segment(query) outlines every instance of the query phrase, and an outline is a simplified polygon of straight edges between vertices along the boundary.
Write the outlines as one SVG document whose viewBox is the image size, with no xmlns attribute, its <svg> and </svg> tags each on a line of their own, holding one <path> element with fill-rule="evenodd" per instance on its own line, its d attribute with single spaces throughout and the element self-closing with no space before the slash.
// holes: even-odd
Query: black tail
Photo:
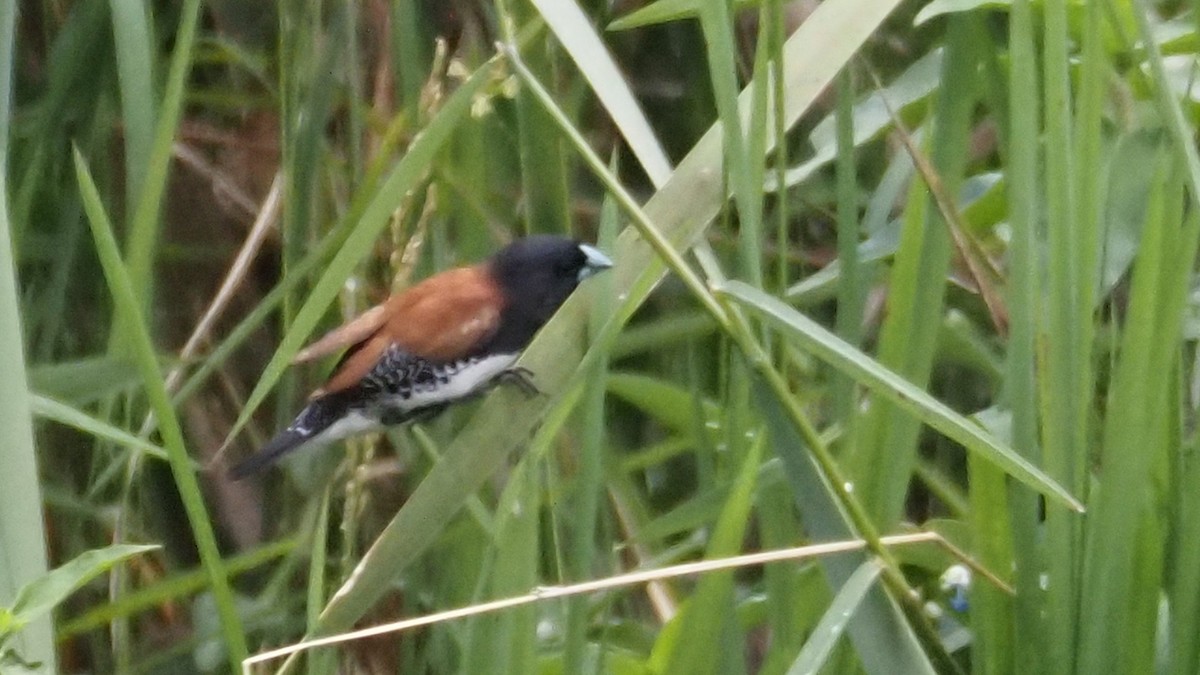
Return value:
<svg viewBox="0 0 1200 675">
<path fill-rule="evenodd" d="M 288 428 L 278 434 L 256 453 L 236 464 L 229 471 L 230 479 L 239 480 L 259 472 L 275 462 L 284 455 L 303 446 L 340 419 L 346 413 L 347 407 L 340 397 L 334 395 L 319 398 L 310 402 L 300 413 Z"/>
</svg>

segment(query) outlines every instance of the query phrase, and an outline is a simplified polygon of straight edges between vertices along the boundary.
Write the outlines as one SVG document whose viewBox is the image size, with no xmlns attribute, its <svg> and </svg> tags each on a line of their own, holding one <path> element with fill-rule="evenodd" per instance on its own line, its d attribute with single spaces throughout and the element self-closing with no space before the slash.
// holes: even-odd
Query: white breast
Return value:
<svg viewBox="0 0 1200 675">
<path fill-rule="evenodd" d="M 304 443 L 303 447 L 314 446 L 318 448 L 349 437 L 380 430 L 384 428 L 376 417 L 368 416 L 357 410 L 353 410 Z"/>
<path fill-rule="evenodd" d="M 408 398 L 395 397 L 391 403 L 399 408 L 413 410 L 461 398 L 477 391 L 514 364 L 518 357 L 516 353 L 490 356 L 461 365 L 445 384 L 439 383 L 436 387 L 414 389 Z"/>
</svg>

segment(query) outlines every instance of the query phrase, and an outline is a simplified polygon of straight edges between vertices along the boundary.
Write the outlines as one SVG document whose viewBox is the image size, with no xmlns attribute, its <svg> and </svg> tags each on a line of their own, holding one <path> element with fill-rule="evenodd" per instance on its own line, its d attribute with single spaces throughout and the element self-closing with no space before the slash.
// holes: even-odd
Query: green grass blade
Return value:
<svg viewBox="0 0 1200 675">
<path fill-rule="evenodd" d="M 122 127 L 125 146 L 125 164 L 126 204 L 135 205 L 144 187 L 155 135 L 154 87 L 155 83 L 153 71 L 155 46 L 152 41 L 149 20 L 150 5 L 142 0 L 109 0 L 118 72 L 118 84 L 120 93 Z"/>
<path fill-rule="evenodd" d="M 99 256 L 119 318 L 113 329 L 129 350 L 142 376 L 147 396 L 157 419 L 173 475 L 203 564 L 209 577 L 231 666 L 236 670 L 247 653 L 245 638 L 202 493 L 187 452 L 179 421 L 170 402 L 154 349 L 131 278 L 124 264 L 109 220 L 83 157 L 76 150 L 75 159 L 77 179 Z"/>
<path fill-rule="evenodd" d="M 1044 4 L 1044 116 L 1045 140 L 1044 200 L 1047 235 L 1046 296 L 1047 309 L 1038 314 L 1046 318 L 1037 335 L 1044 355 L 1039 365 L 1042 463 L 1048 474 L 1075 492 L 1085 489 L 1085 470 L 1089 463 L 1088 423 L 1093 383 L 1086 376 L 1093 349 L 1088 338 L 1092 319 L 1090 311 L 1080 312 L 1080 304 L 1091 295 L 1088 283 L 1081 284 L 1080 267 L 1087 265 L 1089 231 L 1095 232 L 1094 223 L 1081 224 L 1076 217 L 1077 204 L 1072 183 L 1077 169 L 1073 160 L 1074 141 L 1072 125 L 1067 14 L 1066 0 L 1052 0 Z M 1044 555 L 1046 572 L 1057 581 L 1047 589 L 1046 606 L 1051 620 L 1046 622 L 1044 665 L 1046 672 L 1070 672 L 1074 667 L 1072 649 L 1079 624 L 1077 603 L 1082 541 L 1082 522 L 1060 511 L 1046 514 Z"/>
<path fill-rule="evenodd" d="M 422 21 L 420 0 L 400 0 L 391 5 L 393 64 L 399 97 L 405 114 L 410 119 L 417 119 L 420 100 L 420 93 L 428 74 L 431 50 L 426 39 L 426 24 Z"/>
<path fill-rule="evenodd" d="M 1191 202 L 1195 205 L 1200 205 L 1200 152 L 1190 141 L 1192 134 L 1184 109 L 1174 97 L 1171 81 L 1166 71 L 1163 60 L 1148 13 L 1151 8 L 1141 5 L 1132 5 L 1133 12 L 1146 53 L 1147 60 L 1154 82 L 1154 91 L 1159 110 L 1166 121 L 1165 127 L 1175 142 L 1170 146 L 1179 154 L 1178 158 L 1184 166 L 1184 176 Z"/>
<path fill-rule="evenodd" d="M 24 586 L 10 609 L 17 622 L 25 622 L 44 615 L 93 578 L 105 572 L 124 559 L 159 548 L 159 545 L 143 545 L 115 544 L 104 548 L 88 550 L 66 563 L 52 570 L 42 577 Z"/>
<path fill-rule="evenodd" d="M 654 185 L 661 186 L 670 176 L 672 168 L 663 148 L 618 67 L 580 7 L 574 0 L 531 0 L 562 46 L 572 58 L 627 141 L 631 150 Z"/>
<path fill-rule="evenodd" d="M 716 672 L 729 655 L 723 650 L 729 639 L 723 639 L 723 633 L 734 632 L 728 619 L 733 613 L 734 597 L 734 572 L 730 570 L 707 574 L 702 578 L 684 610 L 676 619 L 679 639 L 674 644 L 663 672 L 702 674 Z M 735 555 L 740 552 L 748 524 L 764 446 L 763 436 L 759 435 L 746 452 L 705 552 L 708 559 Z M 672 631 L 664 630 L 662 635 L 670 638 Z"/>
<path fill-rule="evenodd" d="M 1013 535 L 1010 523 L 1009 492 L 1005 475 L 1001 470 L 978 455 L 971 455 L 967 457 L 970 507 L 970 521 L 973 526 L 973 552 L 981 564 L 992 570 L 1008 570 L 1013 568 Z M 990 584 L 974 584 L 971 595 L 972 625 L 976 638 L 972 648 L 972 672 L 981 675 L 1003 675 L 1012 672 L 1017 649 L 1014 643 L 1013 598 Z"/>
<path fill-rule="evenodd" d="M 1171 430 L 1179 416 L 1177 379 L 1169 376 L 1147 377 L 1147 373 L 1171 373 L 1177 366 L 1185 302 L 1197 248 L 1200 220 L 1193 211 L 1183 218 L 1183 182 L 1169 170 L 1155 184 L 1133 275 L 1128 318 L 1123 332 L 1116 370 L 1111 381 L 1103 436 L 1102 475 L 1091 495 L 1092 515 L 1087 524 L 1086 556 L 1083 572 L 1080 616 L 1103 616 L 1107 620 L 1082 623 L 1077 648 L 1078 669 L 1118 667 L 1131 673 L 1152 668 L 1155 660 L 1157 613 L 1156 598 L 1161 580 L 1161 558 L 1168 541 L 1157 509 L 1162 501 L 1171 449 L 1178 446 L 1177 432 Z"/>
<path fill-rule="evenodd" d="M 737 208 L 741 270 L 752 285 L 762 286 L 762 245 L 761 238 L 764 160 L 761 154 L 751 157 L 752 144 L 738 104 L 738 66 L 733 31 L 734 24 L 728 0 L 716 0 L 699 3 L 698 13 L 707 46 L 706 52 L 718 116 L 724 138 L 724 176 L 732 191 Z M 765 111 L 767 96 L 767 81 L 755 80 L 749 87 L 751 116 L 764 117 L 755 114 Z M 758 124 L 759 133 L 765 133 L 765 125 Z"/>
<path fill-rule="evenodd" d="M 330 258 L 343 239 L 339 230 L 331 233 L 311 250 L 304 259 L 296 262 L 285 277 L 261 299 L 257 306 L 240 321 L 219 344 L 214 347 L 180 387 L 173 400 L 177 405 L 194 394 L 217 369 L 224 364 L 237 348 L 244 344 L 283 303 L 287 296 L 315 270 Z"/>
<path fill-rule="evenodd" d="M 97 77 L 97 63 L 107 55 L 111 30 L 108 2 L 90 2 L 73 7 L 61 26 L 46 64 L 47 89 L 39 103 L 44 115 L 38 115 L 31 132 L 32 137 L 40 141 L 22 164 L 11 167 L 16 171 L 10 181 L 12 218 L 19 227 L 27 227 L 37 194 L 67 160 L 60 149 L 67 139 L 62 128 L 66 120 L 83 108 L 97 110 L 102 94 L 102 78 Z M 102 131 L 94 134 L 100 138 L 108 132 Z"/>
<path fill-rule="evenodd" d="M 1182 168 L 1156 174 L 1133 274 L 1128 312 L 1116 367 L 1111 383 L 1104 429 L 1101 483 L 1092 491 L 1093 514 L 1088 523 L 1080 616 L 1103 616 L 1107 620 L 1082 623 L 1077 651 L 1078 669 L 1117 667 L 1131 672 L 1155 667 L 1157 618 L 1155 601 L 1161 580 L 1160 562 L 1169 539 L 1158 513 L 1171 448 L 1178 443 L 1176 427 L 1180 414 L 1176 378 L 1165 376 L 1177 367 L 1183 315 L 1197 249 L 1196 203 L 1200 196 L 1200 160 L 1190 141 L 1180 147 L 1178 140 L 1192 136 L 1183 112 L 1173 93 L 1153 34 L 1147 6 L 1132 9 L 1146 48 L 1160 114 L 1175 141 L 1169 148 L 1178 154 L 1167 165 Z M 1182 214 L 1184 191 L 1193 208 L 1186 218 Z M 1181 605 L 1182 620 L 1193 620 Z"/>
<path fill-rule="evenodd" d="M 784 105 L 785 89 L 783 79 L 783 46 L 786 39 L 785 4 L 782 0 L 772 0 L 765 11 L 764 30 L 767 36 L 770 63 L 769 68 L 772 85 L 771 92 L 771 133 L 774 138 L 786 138 Z M 786 199 L 781 201 L 775 205 L 776 225 L 775 241 L 782 242 L 788 240 L 792 212 Z M 788 143 L 775 143 L 773 177 L 776 183 L 781 185 L 785 182 L 789 157 Z M 776 270 L 776 284 L 779 289 L 787 289 L 791 275 L 787 258 L 779 255 Z"/>
<path fill-rule="evenodd" d="M 558 137 L 544 132 L 551 123 L 546 113 L 526 90 L 516 92 L 515 101 L 524 216 L 524 231 L 550 233 L 569 231 L 570 225 L 567 177 L 569 173 L 567 159 Z M 505 42 L 515 44 L 518 24 L 532 13 L 526 3 L 510 3 L 504 0 L 497 0 L 497 13 Z M 553 45 L 548 39 L 533 40 L 524 49 L 529 62 L 544 78 L 554 73 Z"/>
<path fill-rule="evenodd" d="M 894 129 L 895 119 L 884 105 L 884 101 L 905 120 L 910 110 L 918 110 L 927 105 L 929 100 L 938 89 L 944 57 L 944 51 L 934 51 L 917 60 L 885 87 L 874 92 L 854 105 L 854 147 L 862 146 Z M 809 180 L 838 156 L 839 147 L 836 110 L 834 115 L 827 117 L 815 126 L 809 140 L 814 146 L 814 153 L 798 165 L 786 170 L 784 179 L 769 186 L 776 190 L 780 184 L 790 187 L 800 185 Z M 893 158 L 891 163 L 911 161 L 906 152 Z"/>
<path fill-rule="evenodd" d="M 915 180 L 909 191 L 901 237 L 889 281 L 888 312 L 879 333 L 878 362 L 920 387 L 927 385 L 934 362 L 937 332 L 943 312 L 951 252 L 951 236 L 943 215 L 935 208 L 927 186 Z M 891 404 L 872 405 L 859 426 L 854 453 L 854 479 L 860 486 L 859 494 L 880 528 L 887 530 L 900 521 L 915 462 L 920 424 Z M 965 148 L 978 94 L 977 66 L 982 49 L 970 29 L 972 18 L 959 18 L 948 23 L 946 54 L 942 62 L 941 95 L 937 97 L 931 128 L 927 137 L 929 158 L 947 195 L 956 195 L 963 178 L 966 160 Z"/>
<path fill-rule="evenodd" d="M 607 566 L 597 561 L 600 526 L 599 522 L 605 489 L 605 467 L 613 462 L 607 455 L 609 440 L 605 427 L 607 412 L 609 361 L 605 355 L 595 361 L 581 404 L 581 428 L 579 469 L 572 479 L 576 487 L 574 509 L 571 520 L 570 539 L 567 543 L 568 556 L 565 572 L 573 579 L 587 579 Z M 563 655 L 565 672 L 583 672 L 589 635 L 591 607 L 586 598 L 575 598 L 568 602 L 566 633 Z M 611 276 L 603 275 L 594 280 L 593 300 L 589 321 L 591 334 L 597 334 L 612 311 L 613 300 Z M 610 250 L 620 229 L 618 207 L 610 197 L 602 204 L 597 244 L 603 249 Z"/>
<path fill-rule="evenodd" d="M 791 420 L 781 400 L 760 377 L 753 381 L 754 400 L 764 419 L 776 453 L 783 462 L 793 497 L 799 509 L 805 535 L 815 541 L 834 541 L 861 536 L 851 526 L 845 507 L 837 500 L 835 491 L 814 459 L 811 450 Z M 856 651 L 866 672 L 878 674 L 927 674 L 935 672 L 929 657 L 923 650 L 914 632 L 889 594 L 881 586 L 872 586 L 848 629 Z M 863 555 L 822 558 L 822 567 L 832 587 L 843 587 L 867 558 Z"/>
<path fill-rule="evenodd" d="M 861 339 L 866 286 L 861 278 L 859 245 L 860 241 L 858 180 L 854 152 L 853 85 L 853 71 L 847 68 L 838 78 L 838 98 L 835 116 L 837 131 L 837 243 L 839 273 L 836 325 L 838 335 L 849 344 L 859 346 Z M 853 447 L 858 392 L 849 378 L 838 378 L 834 384 L 834 405 L 838 417 L 846 427 L 850 441 L 846 446 Z"/>
<path fill-rule="evenodd" d="M 308 543 L 309 552 L 305 610 L 305 625 L 307 630 L 311 630 L 317 625 L 321 611 L 328 599 L 328 591 L 331 585 L 330 574 L 334 568 L 329 559 L 330 539 L 331 535 L 332 497 L 334 490 L 339 486 L 328 484 L 315 505 L 316 511 L 311 539 Z M 308 675 L 330 675 L 336 672 L 336 653 L 329 651 L 319 651 L 309 655 L 306 665 Z M 345 513 L 351 510 L 347 507 L 343 507 Z M 344 533 L 344 539 L 349 539 L 348 533 Z M 358 513 L 352 513 L 351 518 Z"/>
<path fill-rule="evenodd" d="M 131 389 L 141 382 L 128 360 L 106 356 L 78 359 L 36 366 L 29 370 L 30 391 L 77 406 L 82 406 Z"/>
<path fill-rule="evenodd" d="M 10 166 L 11 103 L 16 62 L 14 56 L 17 3 L 7 2 L 0 6 L 0 448 L 0 468 L 6 480 L 6 488 L 0 492 L 0 562 L 0 605 L 10 605 L 20 588 L 45 574 L 48 568 L 41 491 L 39 483 L 24 353 L 17 270 L 12 239 L 15 224 L 10 220 L 8 170 Z M 24 629 L 18 637 L 17 647 L 25 660 L 42 662 L 50 671 L 58 670 L 51 623 L 48 618 L 42 618 Z"/>
<path fill-rule="evenodd" d="M 881 572 L 880 566 L 873 561 L 869 560 L 860 565 L 850 578 L 839 590 L 833 601 L 792 665 L 787 671 L 788 675 L 799 675 L 818 672 L 823 668 L 838 641 Z"/>
<path fill-rule="evenodd" d="M 146 316 L 153 295 L 154 281 L 153 270 L 159 232 L 161 207 L 167 187 L 168 173 L 172 159 L 174 138 L 184 109 L 184 96 L 192 62 L 192 54 L 199 22 L 201 0 L 184 0 L 180 13 L 180 22 L 174 40 L 174 47 L 162 104 L 159 108 L 157 122 L 138 198 L 134 207 L 127 244 L 130 278 L 140 300 L 140 310 Z"/>
<path fill-rule="evenodd" d="M 618 31 L 630 29 L 693 17 L 698 13 L 699 0 L 656 0 L 611 22 L 607 29 L 611 31 Z"/>
<path fill-rule="evenodd" d="M 67 404 L 35 394 L 30 394 L 31 410 L 35 415 L 76 429 L 86 434 L 144 452 L 154 458 L 166 461 L 167 457 L 164 449 L 124 430 L 96 418 Z"/>
<path fill-rule="evenodd" d="M 1044 196 L 1040 188 L 1042 177 L 1038 170 L 1041 147 L 1039 80 L 1031 4 L 1028 0 L 1014 0 L 1009 17 L 1009 43 L 1010 57 L 1007 106 L 1010 127 L 1007 131 L 1009 219 L 1013 233 L 1011 246 L 1008 291 L 1010 322 L 1003 400 L 1012 410 L 1012 442 L 1027 460 L 1041 462 L 1037 423 L 1036 336 L 1039 313 L 1041 263 L 1039 257 L 1041 246 L 1038 228 Z M 1041 551 L 1044 538 L 1039 536 L 1038 499 L 1032 495 L 1016 493 L 1009 500 L 1016 587 L 1019 591 L 1013 605 L 1015 668 L 1020 671 L 1037 672 L 1043 657 L 1047 653 L 1044 605 L 1040 598 Z"/>
<path fill-rule="evenodd" d="M 886 367 L 843 341 L 823 327 L 779 300 L 740 282 L 730 281 L 717 289 L 718 294 L 732 298 L 765 318 L 788 337 L 816 356 L 857 381 L 861 386 L 886 399 L 903 411 L 995 464 L 1017 480 L 1062 506 L 1082 513 L 1083 505 L 1065 489 L 1006 445 L 990 435 L 976 425 Z"/>
<path fill-rule="evenodd" d="M 60 627 L 58 638 L 60 642 L 75 636 L 103 628 L 118 619 L 132 617 L 140 613 L 149 612 L 166 604 L 202 592 L 209 584 L 207 571 L 201 568 L 178 572 L 151 584 L 133 591 L 111 603 L 105 603 L 85 610 L 77 615 L 66 618 Z M 226 570 L 229 575 L 234 576 L 280 558 L 295 550 L 298 543 L 293 539 L 289 539 L 271 543 L 227 559 Z"/>
<path fill-rule="evenodd" d="M 1172 529 L 1176 542 L 1172 549 L 1172 558 L 1168 572 L 1167 591 L 1171 609 L 1171 621 L 1169 629 L 1170 675 L 1181 675 L 1200 672 L 1200 643 L 1194 637 L 1200 629 L 1200 547 L 1190 546 L 1186 542 L 1195 542 L 1200 535 L 1200 451 L 1194 438 L 1188 447 L 1184 447 L 1176 459 L 1179 478 L 1176 486 Z"/>
<path fill-rule="evenodd" d="M 527 591 L 538 584 L 538 564 L 539 546 L 538 525 L 541 496 L 541 487 L 536 476 L 540 459 L 532 454 L 525 456 L 511 477 L 497 506 L 495 561 L 482 581 L 488 586 L 488 597 L 479 599 L 510 597 Z M 533 672 L 532 655 L 535 647 L 537 607 L 523 606 L 473 620 L 463 672 L 485 675 L 496 672 Z"/>
</svg>

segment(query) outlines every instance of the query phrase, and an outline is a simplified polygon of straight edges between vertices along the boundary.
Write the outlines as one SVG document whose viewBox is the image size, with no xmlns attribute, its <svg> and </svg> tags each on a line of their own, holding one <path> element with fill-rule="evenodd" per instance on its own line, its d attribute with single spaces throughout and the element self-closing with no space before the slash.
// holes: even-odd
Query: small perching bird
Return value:
<svg viewBox="0 0 1200 675">
<path fill-rule="evenodd" d="M 540 235 L 516 240 L 481 264 L 441 272 L 386 300 L 301 351 L 293 362 L 305 362 L 346 349 L 327 383 L 315 391 L 294 421 L 256 453 L 234 466 L 229 474 L 238 480 L 271 465 L 286 453 L 306 447 L 323 446 L 348 437 L 436 414 L 448 405 L 468 397 L 507 377 L 530 389 L 527 372 L 511 368 L 529 342 L 583 280 L 613 265 L 610 259 L 594 247 L 565 237 Z"/>
</svg>

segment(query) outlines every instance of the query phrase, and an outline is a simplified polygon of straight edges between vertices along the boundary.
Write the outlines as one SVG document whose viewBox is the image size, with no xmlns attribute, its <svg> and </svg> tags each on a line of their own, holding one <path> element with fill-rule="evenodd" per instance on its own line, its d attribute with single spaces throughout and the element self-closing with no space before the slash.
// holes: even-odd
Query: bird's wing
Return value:
<svg viewBox="0 0 1200 675">
<path fill-rule="evenodd" d="M 329 332 L 321 338 L 298 352 L 291 363 L 295 364 L 304 363 L 336 352 L 362 342 L 378 331 L 386 321 L 386 303 L 373 307 L 340 327 Z"/>
<path fill-rule="evenodd" d="M 377 328 L 353 347 L 326 384 L 313 395 L 318 396 L 346 389 L 359 382 L 375 365 L 390 346 L 396 346 L 415 356 L 437 362 L 451 362 L 469 355 L 497 332 L 504 303 L 502 294 L 481 268 L 471 267 L 452 270 L 435 276 L 388 300 L 382 307 Z"/>
</svg>

